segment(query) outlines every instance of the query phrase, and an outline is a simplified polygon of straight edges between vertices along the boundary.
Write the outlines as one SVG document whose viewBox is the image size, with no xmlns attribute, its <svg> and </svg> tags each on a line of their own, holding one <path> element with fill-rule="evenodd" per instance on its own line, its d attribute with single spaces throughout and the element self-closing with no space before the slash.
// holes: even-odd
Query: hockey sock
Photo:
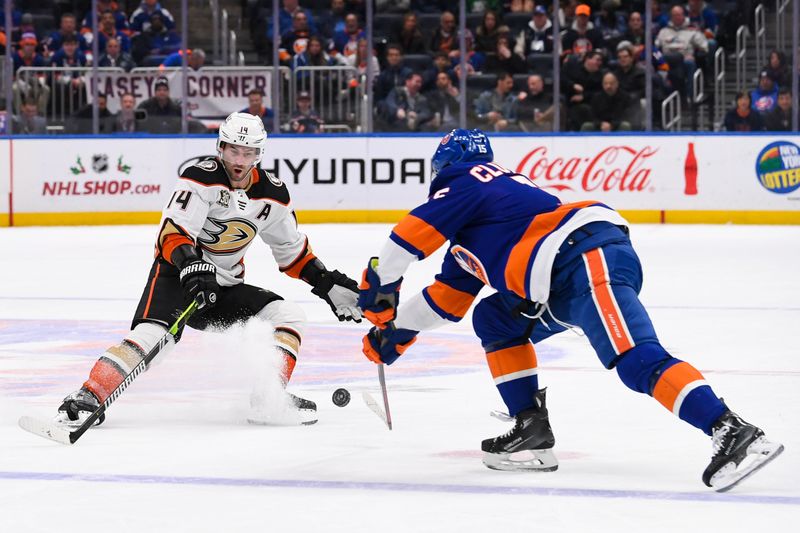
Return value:
<svg viewBox="0 0 800 533">
<path fill-rule="evenodd" d="M 710 435 L 712 425 L 726 410 L 725 405 L 714 393 L 702 374 L 689 363 L 674 359 L 674 363 L 664 370 L 656 382 L 652 392 L 654 398 L 681 419 Z"/>
<path fill-rule="evenodd" d="M 533 345 L 528 342 L 524 344 L 507 347 L 486 353 L 487 361 L 495 383 L 501 396 L 509 411 L 509 415 L 516 416 L 520 411 L 533 406 L 535 393 L 539 390 L 537 360 Z"/>
<path fill-rule="evenodd" d="M 284 386 L 288 383 L 295 368 L 300 345 L 300 339 L 295 332 L 287 328 L 279 328 L 275 329 L 274 335 L 275 339 L 275 346 L 279 353 L 283 358 L 282 374 L 281 378 Z"/>
</svg>

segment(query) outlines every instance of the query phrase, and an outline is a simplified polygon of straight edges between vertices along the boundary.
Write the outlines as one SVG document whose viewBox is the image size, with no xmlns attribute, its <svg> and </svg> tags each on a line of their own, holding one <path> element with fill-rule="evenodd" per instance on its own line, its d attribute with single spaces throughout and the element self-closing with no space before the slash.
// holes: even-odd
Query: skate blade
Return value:
<svg viewBox="0 0 800 533">
<path fill-rule="evenodd" d="M 738 466 L 733 462 L 727 464 L 711 477 L 710 483 L 713 489 L 717 492 L 726 492 L 730 490 L 765 466 L 780 455 L 785 448 L 782 444 L 770 442 L 764 437 L 760 437 L 750 444 L 747 450 L 748 454 L 741 462 Z"/>
<path fill-rule="evenodd" d="M 528 450 L 511 453 L 484 453 L 483 464 L 492 470 L 507 471 L 551 472 L 558 470 L 558 461 L 551 449 L 546 450 Z"/>
</svg>

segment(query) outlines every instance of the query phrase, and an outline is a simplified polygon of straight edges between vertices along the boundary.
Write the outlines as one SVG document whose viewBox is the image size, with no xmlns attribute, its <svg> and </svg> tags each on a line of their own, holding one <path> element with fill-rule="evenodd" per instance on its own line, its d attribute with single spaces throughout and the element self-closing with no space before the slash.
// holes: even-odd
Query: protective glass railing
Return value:
<svg viewBox="0 0 800 533">
<path fill-rule="evenodd" d="M 230 112 L 246 110 L 261 117 L 270 133 L 444 132 L 456 127 L 477 127 L 496 132 L 628 131 L 797 130 L 798 60 L 798 2 L 768 2 L 735 12 L 732 3 L 689 2 L 684 6 L 641 0 L 597 1 L 553 0 L 501 2 L 485 0 L 246 0 L 188 0 L 125 2 L 94 0 L 87 2 L 3 2 L 0 41 L 0 133 L 17 135 L 213 133 Z M 73 14 L 66 6 L 85 9 Z"/>
</svg>

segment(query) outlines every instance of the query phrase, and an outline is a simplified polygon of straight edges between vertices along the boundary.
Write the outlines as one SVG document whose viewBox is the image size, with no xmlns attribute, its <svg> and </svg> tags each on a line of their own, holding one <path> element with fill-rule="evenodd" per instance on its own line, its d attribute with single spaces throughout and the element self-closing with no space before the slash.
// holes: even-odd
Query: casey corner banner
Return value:
<svg viewBox="0 0 800 533">
<path fill-rule="evenodd" d="M 534 184 L 568 202 L 591 199 L 601 201 L 617 209 L 634 222 L 709 222 L 800 223 L 800 138 L 789 136 L 633 136 L 492 137 L 496 162 L 520 173 Z M 0 224 L 9 219 L 20 225 L 82 223 L 121 223 L 156 222 L 182 168 L 215 151 L 215 138 L 105 138 L 53 139 L 13 139 L 0 159 L 0 179 L 0 194 L 13 200 L 6 203 L 9 216 L 4 219 L 0 206 Z M 428 197 L 431 177 L 430 158 L 439 141 L 436 137 L 270 137 L 262 166 L 286 183 L 301 221 L 393 221 Z"/>
</svg>

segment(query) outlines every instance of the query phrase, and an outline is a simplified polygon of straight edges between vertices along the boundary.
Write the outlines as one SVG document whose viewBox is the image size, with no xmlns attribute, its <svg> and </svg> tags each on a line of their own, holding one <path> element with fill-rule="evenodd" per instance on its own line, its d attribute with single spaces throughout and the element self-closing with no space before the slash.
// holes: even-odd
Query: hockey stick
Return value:
<svg viewBox="0 0 800 533">
<path fill-rule="evenodd" d="M 362 391 L 362 397 L 366 404 L 387 426 L 389 430 L 392 430 L 392 422 L 389 408 L 388 397 L 385 379 L 384 368 L 384 364 L 380 363 L 378 365 L 378 373 L 379 381 L 381 386 L 385 410 L 381 410 L 377 403 L 370 393 L 366 391 Z"/>
<path fill-rule="evenodd" d="M 18 423 L 21 428 L 36 435 L 67 445 L 74 444 L 95 422 L 107 409 L 138 376 L 159 353 L 175 344 L 175 336 L 198 308 L 199 304 L 196 299 L 184 310 L 167 332 L 123 380 L 97 409 L 78 427 L 71 431 L 66 427 L 53 421 L 47 421 L 28 416 L 24 416 L 19 419 Z"/>
</svg>

